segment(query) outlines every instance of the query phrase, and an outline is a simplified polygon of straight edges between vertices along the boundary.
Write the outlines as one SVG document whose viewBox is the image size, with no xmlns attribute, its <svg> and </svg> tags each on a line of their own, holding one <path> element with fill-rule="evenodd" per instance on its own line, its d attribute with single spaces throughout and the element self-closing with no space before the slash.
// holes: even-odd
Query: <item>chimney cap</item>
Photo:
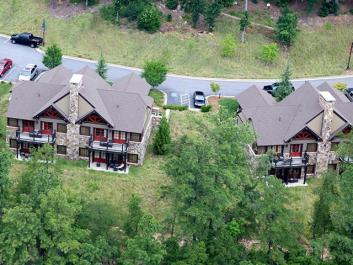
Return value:
<svg viewBox="0 0 353 265">
<path fill-rule="evenodd" d="M 321 98 L 322 96 L 324 100 L 328 102 L 335 102 L 336 100 L 335 98 L 330 92 L 326 91 L 322 91 L 321 93 L 320 91 Z"/>
<path fill-rule="evenodd" d="M 79 74 L 73 74 L 70 80 L 70 84 L 79 84 L 83 81 L 82 80 L 83 75 Z"/>
</svg>

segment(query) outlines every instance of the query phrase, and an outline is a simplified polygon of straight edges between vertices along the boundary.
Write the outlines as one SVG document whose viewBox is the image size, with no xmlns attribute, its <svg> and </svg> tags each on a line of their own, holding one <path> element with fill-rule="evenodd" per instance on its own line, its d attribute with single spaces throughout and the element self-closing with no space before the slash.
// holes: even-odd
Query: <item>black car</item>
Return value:
<svg viewBox="0 0 353 265">
<path fill-rule="evenodd" d="M 193 95 L 194 106 L 197 107 L 201 107 L 206 105 L 206 99 L 204 93 L 201 91 L 195 91 Z"/>
<path fill-rule="evenodd" d="M 279 87 L 280 83 L 276 82 L 270 85 L 266 85 L 263 87 L 263 91 L 264 90 L 270 94 L 273 95 L 277 88 Z M 292 83 L 291 85 L 292 91 L 296 90 L 295 89 Z"/>
<path fill-rule="evenodd" d="M 344 92 L 344 93 L 348 99 L 352 102 L 353 102 L 353 88 L 347 88 Z"/>
<path fill-rule="evenodd" d="M 34 36 L 32 33 L 28 33 L 24 32 L 26 33 L 15 34 L 11 35 L 11 43 L 16 44 L 21 44 L 29 46 L 33 48 L 35 48 L 42 44 L 43 44 L 43 39 L 39 37 Z"/>
</svg>

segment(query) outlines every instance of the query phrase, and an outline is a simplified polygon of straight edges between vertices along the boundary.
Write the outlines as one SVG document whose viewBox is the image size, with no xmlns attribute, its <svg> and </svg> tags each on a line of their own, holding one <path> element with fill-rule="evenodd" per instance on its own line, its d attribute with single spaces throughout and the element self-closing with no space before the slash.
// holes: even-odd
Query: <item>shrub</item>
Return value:
<svg viewBox="0 0 353 265">
<path fill-rule="evenodd" d="M 223 98 L 219 100 L 219 104 L 222 108 L 226 109 L 229 113 L 236 113 L 239 107 L 239 103 L 236 99 L 230 98 Z"/>
<path fill-rule="evenodd" d="M 297 35 L 298 31 L 298 16 L 287 7 L 283 9 L 281 15 L 278 20 L 276 26 L 276 30 L 275 37 L 278 41 L 284 45 L 288 46 L 292 45 Z"/>
<path fill-rule="evenodd" d="M 171 14 L 167 14 L 166 16 L 166 20 L 167 22 L 171 22 L 172 20 L 172 15 Z"/>
<path fill-rule="evenodd" d="M 263 62 L 267 63 L 271 63 L 275 60 L 277 59 L 279 53 L 279 49 L 277 44 L 275 43 L 270 43 L 272 44 L 263 45 L 262 48 L 260 56 L 260 58 Z"/>
<path fill-rule="evenodd" d="M 324 27 L 326 30 L 331 30 L 333 28 L 333 24 L 329 22 L 325 22 Z"/>
<path fill-rule="evenodd" d="M 171 10 L 175 10 L 177 8 L 178 4 L 178 0 L 166 0 L 166 7 Z"/>
<path fill-rule="evenodd" d="M 143 68 L 143 72 L 141 76 L 153 87 L 156 87 L 165 81 L 168 69 L 164 61 L 158 60 L 154 60 L 156 61 L 151 60 L 153 61 L 147 61 L 144 66 Z"/>
<path fill-rule="evenodd" d="M 163 108 L 163 109 L 167 109 L 174 110 L 183 111 L 188 109 L 188 106 L 183 105 L 167 104 L 168 105 L 164 105 Z"/>
<path fill-rule="evenodd" d="M 234 57 L 235 55 L 235 51 L 236 45 L 234 37 L 230 34 L 226 34 L 228 35 L 222 40 L 220 47 L 220 52 L 222 57 Z"/>
<path fill-rule="evenodd" d="M 132 1 L 127 4 L 127 5 L 122 7 L 121 10 L 121 14 L 123 17 L 127 17 L 129 21 L 135 21 L 139 16 L 142 12 L 146 6 L 146 5 L 147 4 L 142 1 Z"/>
<path fill-rule="evenodd" d="M 168 123 L 166 118 L 163 116 L 159 125 L 158 130 L 154 138 L 153 147 L 154 154 L 159 155 L 164 155 L 167 153 L 169 144 L 171 143 L 170 130 L 169 123 Z"/>
<path fill-rule="evenodd" d="M 111 3 L 110 5 L 104 5 L 100 10 L 100 15 L 103 19 L 112 23 L 118 22 L 117 21 L 117 15 L 115 11 L 114 7 Z"/>
<path fill-rule="evenodd" d="M 209 112 L 212 108 L 212 106 L 210 105 L 205 105 L 201 107 L 201 112 Z"/>
<path fill-rule="evenodd" d="M 158 31 L 160 27 L 161 23 L 160 14 L 158 10 L 154 7 L 149 6 L 145 7 L 138 17 L 138 28 L 141 29 L 145 30 L 148 32 L 152 33 Z"/>
<path fill-rule="evenodd" d="M 60 48 L 55 44 L 52 44 L 54 45 L 48 47 L 43 58 L 43 64 L 50 69 L 51 69 L 61 64 L 62 62 L 62 53 Z"/>
<path fill-rule="evenodd" d="M 347 89 L 347 85 L 346 83 L 338 82 L 339 83 L 335 83 L 333 87 L 338 90 L 343 91 Z"/>
<path fill-rule="evenodd" d="M 353 15 L 353 8 L 348 11 Z"/>
<path fill-rule="evenodd" d="M 323 0 L 322 5 L 319 11 L 319 16 L 324 17 L 328 16 L 329 14 L 333 14 L 337 15 L 339 10 L 339 7 L 335 0 L 330 0 L 332 1 L 324 1 Z"/>
</svg>

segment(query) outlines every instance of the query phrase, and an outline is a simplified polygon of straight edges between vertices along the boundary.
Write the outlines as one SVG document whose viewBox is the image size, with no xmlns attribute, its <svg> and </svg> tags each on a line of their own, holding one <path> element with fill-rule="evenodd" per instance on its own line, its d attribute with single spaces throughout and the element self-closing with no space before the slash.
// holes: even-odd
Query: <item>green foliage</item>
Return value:
<svg viewBox="0 0 353 265">
<path fill-rule="evenodd" d="M 279 53 L 279 49 L 277 44 L 275 43 L 270 43 L 272 44 L 267 44 L 262 46 L 261 55 L 260 53 L 260 58 L 263 62 L 268 63 L 273 63 L 278 57 Z"/>
<path fill-rule="evenodd" d="M 290 67 L 287 63 L 287 65 L 283 74 L 282 73 L 281 81 L 279 84 L 278 88 L 275 90 L 274 95 L 277 101 L 281 101 L 286 97 L 293 92 L 292 89 L 292 85 L 290 81 L 291 76 L 291 72 Z"/>
<path fill-rule="evenodd" d="M 230 34 L 228 34 L 222 41 L 220 45 L 220 53 L 222 57 L 234 57 L 235 55 L 235 51 L 236 45 L 234 37 Z"/>
<path fill-rule="evenodd" d="M 326 30 L 331 30 L 333 28 L 333 24 L 329 22 L 325 22 L 324 26 Z"/>
<path fill-rule="evenodd" d="M 175 10 L 177 8 L 178 4 L 178 0 L 166 0 L 166 7 L 171 10 Z"/>
<path fill-rule="evenodd" d="M 163 116 L 153 141 L 153 150 L 156 155 L 165 155 L 168 151 L 169 145 L 171 142 L 170 129 L 169 124 L 166 118 Z"/>
<path fill-rule="evenodd" d="M 163 92 L 157 89 L 151 89 L 149 93 L 149 96 L 153 98 L 155 104 L 160 107 L 163 107 L 164 101 L 165 100 L 164 97 L 165 97 Z"/>
<path fill-rule="evenodd" d="M 207 112 L 210 112 L 212 108 L 212 106 L 210 105 L 205 105 L 201 107 L 201 112 L 205 112 L 203 113 Z"/>
<path fill-rule="evenodd" d="M 346 83 L 338 82 L 333 85 L 334 88 L 343 92 L 344 91 L 347 89 L 347 85 Z"/>
<path fill-rule="evenodd" d="M 200 14 L 203 13 L 205 6 L 205 1 L 203 0 L 193 0 L 189 2 L 189 7 L 191 12 L 192 18 L 192 25 L 195 29 L 199 21 Z"/>
<path fill-rule="evenodd" d="M 153 61 L 149 61 L 145 62 L 145 64 L 143 68 L 143 72 L 141 76 L 153 87 L 156 87 L 161 84 L 165 81 L 168 70 L 168 69 L 165 62 L 161 60 L 151 60 Z"/>
<path fill-rule="evenodd" d="M 132 196 L 129 202 L 128 207 L 129 213 L 125 221 L 124 226 L 124 230 L 126 234 L 130 237 L 133 237 L 137 235 L 139 223 L 143 215 L 143 212 L 140 205 L 141 203 L 141 199 L 140 197 L 136 195 L 132 195 Z"/>
<path fill-rule="evenodd" d="M 103 19 L 112 23 L 114 23 L 118 22 L 117 19 L 117 12 L 114 8 L 114 5 L 110 4 L 111 5 L 105 5 L 101 7 L 99 11 L 100 13 L 100 15 Z"/>
<path fill-rule="evenodd" d="M 50 69 L 51 69 L 61 64 L 62 62 L 62 53 L 60 48 L 55 44 L 54 44 L 50 46 L 49 46 L 46 51 L 44 56 L 43 57 L 43 64 Z"/>
<path fill-rule="evenodd" d="M 281 15 L 278 20 L 276 25 L 276 29 L 275 38 L 282 44 L 287 46 L 291 46 L 294 42 L 297 36 L 298 30 L 298 16 L 287 7 L 281 11 Z"/>
<path fill-rule="evenodd" d="M 183 105 L 167 104 L 168 105 L 164 105 L 163 108 L 163 109 L 167 109 L 174 110 L 183 111 L 188 109 L 188 106 Z"/>
<path fill-rule="evenodd" d="M 83 3 L 89 5 L 87 6 L 91 6 L 95 5 L 99 3 L 99 0 L 70 0 L 70 3 L 78 4 L 79 3 Z"/>
<path fill-rule="evenodd" d="M 171 14 L 167 14 L 166 16 L 166 20 L 167 22 L 171 22 L 173 18 Z"/>
<path fill-rule="evenodd" d="M 0 219 L 2 214 L 2 213 L 7 204 L 9 196 L 9 190 L 10 186 L 9 173 L 12 162 L 12 157 L 10 153 L 6 150 L 2 150 L 1 145 L 0 148 Z"/>
<path fill-rule="evenodd" d="M 249 13 L 246 11 L 244 11 L 241 17 L 240 24 L 240 31 L 245 31 L 246 29 L 250 24 Z"/>
<path fill-rule="evenodd" d="M 141 0 L 136 0 L 138 1 L 131 1 L 126 4 L 127 5 L 122 6 L 120 12 L 122 17 L 127 17 L 129 21 L 134 21 L 138 19 L 138 18 L 145 8 L 149 7 L 148 6 L 145 2 Z"/>
<path fill-rule="evenodd" d="M 209 31 L 211 32 L 214 30 L 216 18 L 219 16 L 221 10 L 221 6 L 218 1 L 213 1 L 212 3 L 208 4 L 206 8 L 205 17 L 208 27 Z"/>
<path fill-rule="evenodd" d="M 96 72 L 104 79 L 108 78 L 107 77 L 107 72 L 108 70 L 107 65 L 103 56 L 103 54 L 101 54 L 100 59 L 99 59 L 97 64 L 96 67 Z"/>
<path fill-rule="evenodd" d="M 159 30 L 161 23 L 160 12 L 154 7 L 146 6 L 139 15 L 138 18 L 138 22 L 137 24 L 139 29 L 145 30 L 148 32 L 153 33 Z"/>
<path fill-rule="evenodd" d="M 220 107 L 225 109 L 232 115 L 236 113 L 239 107 L 239 103 L 236 99 L 230 98 L 223 98 L 219 100 L 219 105 L 222 106 Z"/>
<path fill-rule="evenodd" d="M 216 94 L 217 93 L 219 92 L 221 87 L 220 86 L 218 83 L 212 82 L 210 85 L 211 91 Z"/>
<path fill-rule="evenodd" d="M 337 2 L 334 0 L 331 0 L 327 1 L 322 1 L 322 5 L 319 11 L 319 16 L 324 17 L 328 16 L 329 14 L 333 14 L 337 15 L 339 10 L 339 6 Z"/>
<path fill-rule="evenodd" d="M 350 14 L 352 14 L 353 16 L 353 8 L 352 8 L 349 10 Z"/>
</svg>

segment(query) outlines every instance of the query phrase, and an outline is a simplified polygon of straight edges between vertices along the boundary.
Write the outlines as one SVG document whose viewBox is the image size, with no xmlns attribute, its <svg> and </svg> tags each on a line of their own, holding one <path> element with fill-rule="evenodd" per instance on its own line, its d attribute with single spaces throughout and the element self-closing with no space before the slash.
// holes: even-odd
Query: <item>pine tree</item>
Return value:
<svg viewBox="0 0 353 265">
<path fill-rule="evenodd" d="M 0 216 L 1 218 L 3 208 L 6 206 L 8 198 L 9 186 L 10 183 L 9 178 L 9 172 L 11 164 L 11 155 L 7 151 L 3 150 L 0 149 Z"/>
<path fill-rule="evenodd" d="M 275 90 L 274 95 L 276 97 L 277 101 L 281 101 L 286 97 L 293 92 L 292 85 L 290 81 L 291 73 L 290 66 L 287 64 L 286 68 L 283 74 L 282 73 L 281 81 L 279 84 L 278 88 Z"/>
<path fill-rule="evenodd" d="M 103 56 L 103 54 L 101 54 L 100 59 L 99 59 L 97 64 L 96 71 L 103 79 L 106 79 L 107 77 L 107 70 L 108 70 L 105 60 Z"/>
<path fill-rule="evenodd" d="M 55 44 L 52 44 L 54 45 L 48 47 L 43 58 L 43 64 L 50 69 L 51 69 L 61 64 L 62 62 L 62 52 L 60 48 Z"/>
<path fill-rule="evenodd" d="M 170 132 L 170 128 L 166 118 L 163 116 L 160 123 L 159 127 L 154 139 L 153 147 L 154 153 L 158 155 L 162 155 L 166 154 L 168 150 L 168 146 L 171 142 Z"/>
</svg>

